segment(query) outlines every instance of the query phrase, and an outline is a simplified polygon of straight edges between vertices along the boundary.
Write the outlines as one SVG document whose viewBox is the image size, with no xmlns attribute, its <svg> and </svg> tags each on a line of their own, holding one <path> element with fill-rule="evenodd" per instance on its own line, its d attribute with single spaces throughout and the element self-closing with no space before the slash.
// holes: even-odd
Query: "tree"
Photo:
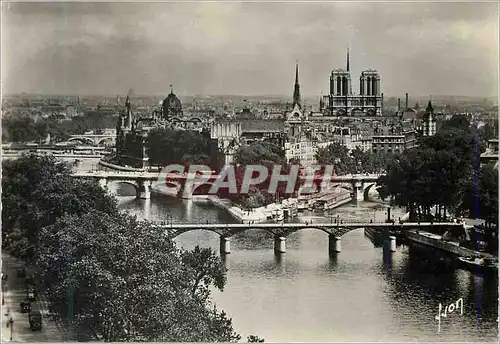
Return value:
<svg viewBox="0 0 500 344">
<path fill-rule="evenodd" d="M 3 127 L 2 138 L 4 142 L 11 142 L 22 143 L 27 142 L 38 141 L 45 138 L 47 132 L 45 124 L 43 120 L 36 120 L 31 116 L 27 115 L 23 115 L 18 117 L 10 117 L 3 120 Z"/>
<path fill-rule="evenodd" d="M 17 160 L 4 163 L 3 197 L 7 197 L 7 206 L 3 208 L 2 217 L 7 223 L 3 233 L 9 238 L 2 243 L 16 253 L 33 258 L 41 285 L 46 292 L 52 309 L 77 328 L 79 334 L 83 334 L 91 329 L 101 335 L 105 341 L 237 341 L 241 337 L 233 331 L 231 319 L 210 304 L 210 289 L 212 285 L 222 290 L 226 282 L 225 269 L 212 250 L 196 248 L 193 252 L 180 251 L 168 236 L 148 222 L 139 222 L 135 218 L 118 212 L 117 204 L 96 183 L 72 179 L 68 165 L 56 162 L 52 157 L 25 156 Z"/>
<path fill-rule="evenodd" d="M 423 216 L 430 216 L 430 207 L 437 206 L 437 216 L 446 216 L 446 209 L 458 213 L 465 209 L 464 205 L 471 200 L 471 182 L 474 178 L 475 163 L 477 150 L 477 141 L 474 132 L 466 118 L 462 116 L 455 116 L 449 121 L 444 123 L 441 129 L 433 137 L 422 137 L 418 148 L 407 150 L 396 160 L 387 165 L 387 176 L 381 178 L 379 182 L 382 186 L 383 193 L 391 195 L 393 203 L 407 208 L 412 219 Z"/>
<path fill-rule="evenodd" d="M 206 300 L 210 294 L 209 286 L 213 285 L 222 291 L 226 282 L 226 270 L 219 257 L 217 257 L 211 249 L 196 247 L 191 251 L 184 251 L 181 255 L 181 260 L 184 265 L 190 268 L 193 275 L 190 279 L 193 281 L 191 292 L 193 296 L 196 296 Z"/>
<path fill-rule="evenodd" d="M 234 155 L 234 160 L 236 164 L 245 165 L 250 165 L 261 164 L 266 161 L 268 161 L 274 164 L 285 164 L 285 156 L 284 152 L 282 148 L 270 142 L 264 141 L 258 141 L 250 144 L 241 146 Z"/>
<path fill-rule="evenodd" d="M 472 173 L 464 183 L 463 187 L 464 191 L 462 195 L 461 202 L 459 206 L 459 210 L 467 214 L 469 217 L 483 219 L 487 222 L 487 225 L 498 225 L 498 170 L 490 164 L 487 164 L 480 167 L 477 173 Z"/>
<path fill-rule="evenodd" d="M 351 173 L 355 170 L 355 163 L 353 159 L 350 155 L 347 147 L 339 143 L 336 142 L 331 144 L 324 148 L 319 148 L 316 154 L 316 159 L 319 164 L 326 165 L 332 165 L 336 174 L 341 175 Z"/>
<path fill-rule="evenodd" d="M 146 151 L 152 165 L 163 166 L 170 164 L 182 162 L 186 164 L 208 164 L 210 151 L 209 143 L 203 135 L 198 132 L 191 131 L 163 129 L 157 129 L 149 132 L 146 144 Z"/>
<path fill-rule="evenodd" d="M 98 210 L 113 214 L 118 213 L 115 200 L 106 194 L 96 182 L 76 179 L 70 177 L 71 169 L 68 164 L 61 163 L 51 156 L 42 156 L 28 155 L 16 160 L 4 162 L 2 185 L 3 208 L 2 213 L 4 247 L 13 249 L 20 254 L 24 252 L 20 258 L 33 259 L 38 237 L 38 232 L 41 227 L 52 225 L 62 214 L 82 214 Z M 25 243 L 27 247 L 18 246 Z"/>
<path fill-rule="evenodd" d="M 44 277 L 51 301 L 60 313 L 69 318 L 81 329 L 92 328 L 103 335 L 105 341 L 234 341 L 240 338 L 232 329 L 231 321 L 225 314 L 210 306 L 209 299 L 211 284 L 220 289 L 224 288 L 226 272 L 212 250 L 196 248 L 192 253 L 178 250 L 172 240 L 146 222 L 139 222 L 130 216 L 122 215 L 112 217 L 100 212 L 79 216 L 66 216 L 59 219 L 53 226 L 46 227 L 42 230 L 39 264 L 45 272 Z M 67 303 L 73 304 L 72 312 L 68 312 Z M 68 289 L 72 290 L 68 297 Z"/>
</svg>

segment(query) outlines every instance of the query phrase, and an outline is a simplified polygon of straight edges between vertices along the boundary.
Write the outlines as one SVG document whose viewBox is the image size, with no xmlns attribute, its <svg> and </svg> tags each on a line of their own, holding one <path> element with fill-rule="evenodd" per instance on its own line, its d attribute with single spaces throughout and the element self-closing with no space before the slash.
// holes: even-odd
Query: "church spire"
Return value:
<svg viewBox="0 0 500 344">
<path fill-rule="evenodd" d="M 349 47 L 347 50 L 347 72 L 351 71 L 350 70 L 350 60 L 349 51 Z"/>
<path fill-rule="evenodd" d="M 293 100 L 293 105 L 294 107 L 296 103 L 300 108 L 301 106 L 300 87 L 299 85 L 298 76 L 298 62 L 296 65 L 296 72 L 294 89 Z"/>
<path fill-rule="evenodd" d="M 129 109 L 130 111 L 130 104 L 131 106 L 130 102 L 130 98 L 128 93 L 127 95 L 127 99 L 126 97 L 125 105 L 128 111 Z"/>
</svg>

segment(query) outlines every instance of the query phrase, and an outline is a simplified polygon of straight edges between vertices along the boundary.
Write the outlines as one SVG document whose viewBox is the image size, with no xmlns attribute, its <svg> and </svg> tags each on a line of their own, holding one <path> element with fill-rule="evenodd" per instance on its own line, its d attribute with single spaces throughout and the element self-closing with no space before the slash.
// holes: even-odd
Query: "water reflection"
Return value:
<svg viewBox="0 0 500 344">
<path fill-rule="evenodd" d="M 264 230 L 250 229 L 231 237 L 231 253 L 221 258 L 228 269 L 226 286 L 223 292 L 213 291 L 214 302 L 231 316 L 236 330 L 244 336 L 257 334 L 268 342 L 279 341 L 301 341 L 330 342 L 334 341 L 469 340 L 490 340 L 497 335 L 496 310 L 498 306 L 497 280 L 489 276 L 481 277 L 459 269 L 449 262 L 431 254 L 399 245 L 396 252 L 384 256 L 383 247 L 377 247 L 365 237 L 363 229 L 354 230 L 342 236 L 342 253 L 329 257 L 327 234 L 317 230 L 301 230 L 289 235 L 286 240 L 286 254 L 274 254 L 274 235 Z M 206 204 L 154 197 L 149 205 L 149 218 L 164 221 L 170 216 L 177 222 L 206 223 L 238 223 L 224 211 Z M 364 219 L 367 215 L 381 222 L 386 218 L 386 205 L 361 201 L 357 206 L 347 205 L 329 213 L 346 221 Z M 219 236 L 214 232 L 197 230 L 180 235 L 175 241 L 188 250 L 198 245 L 219 251 Z M 449 317 L 442 322 L 442 332 L 438 335 L 435 317 L 439 303 L 450 303 L 464 297 L 464 315 L 460 317 Z M 120 207 L 140 217 L 145 215 L 145 201 L 121 198 Z M 296 221 L 330 222 L 331 218 L 322 213 L 304 212 Z M 395 209 L 391 212 L 397 219 L 402 212 Z"/>
<path fill-rule="evenodd" d="M 185 203 L 185 217 L 187 222 L 192 223 L 193 221 L 193 200 L 186 200 Z"/>
<path fill-rule="evenodd" d="M 384 292 L 390 300 L 389 304 L 395 314 L 399 314 L 400 320 L 399 329 L 392 329 L 393 333 L 408 338 L 420 338 L 420 340 L 430 340 L 437 337 L 437 321 L 433 318 L 437 315 L 439 303 L 446 306 L 463 297 L 464 315 L 460 316 L 457 312 L 441 321 L 441 331 L 437 338 L 449 340 L 471 341 L 481 339 L 493 339 L 497 332 L 496 314 L 498 305 L 497 289 L 498 281 L 489 280 L 489 290 L 481 290 L 485 280 L 474 278 L 472 274 L 462 270 L 446 269 L 439 272 L 432 270 L 424 270 L 421 265 L 415 265 L 415 262 L 421 260 L 421 256 L 413 256 L 405 253 L 404 258 L 392 269 L 392 274 L 384 274 L 389 288 Z M 480 319 L 486 319 L 481 325 L 474 319 L 474 315 L 478 309 L 481 313 Z M 475 279 L 473 283 L 467 283 L 467 278 Z M 414 325 L 415 321 L 421 325 L 418 330 Z M 388 271 L 383 267 L 383 272 Z"/>
</svg>

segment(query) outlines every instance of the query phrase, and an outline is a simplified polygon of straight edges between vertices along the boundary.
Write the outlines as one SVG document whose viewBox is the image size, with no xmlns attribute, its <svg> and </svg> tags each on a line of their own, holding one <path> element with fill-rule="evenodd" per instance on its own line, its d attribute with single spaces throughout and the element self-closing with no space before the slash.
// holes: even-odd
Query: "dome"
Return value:
<svg viewBox="0 0 500 344">
<path fill-rule="evenodd" d="M 169 95 L 165 98 L 162 104 L 163 116 L 168 118 L 174 116 L 178 116 L 182 115 L 182 106 L 181 102 L 177 96 L 171 91 Z"/>
</svg>

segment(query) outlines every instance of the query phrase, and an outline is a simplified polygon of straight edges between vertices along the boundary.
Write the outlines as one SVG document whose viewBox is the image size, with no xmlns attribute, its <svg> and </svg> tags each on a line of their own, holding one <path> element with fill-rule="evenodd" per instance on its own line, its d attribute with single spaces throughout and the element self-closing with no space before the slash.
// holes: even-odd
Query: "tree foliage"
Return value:
<svg viewBox="0 0 500 344">
<path fill-rule="evenodd" d="M 4 247 L 17 257 L 28 258 L 39 273 L 38 279 L 46 292 L 51 308 L 69 323 L 75 326 L 80 334 L 88 332 L 98 333 L 106 341 L 237 341 L 241 337 L 233 331 L 231 319 L 222 311 L 215 308 L 210 301 L 211 285 L 222 290 L 226 282 L 225 269 L 220 260 L 211 249 L 196 248 L 192 251 L 179 250 L 170 238 L 149 223 L 119 212 L 116 203 L 94 182 L 72 179 L 68 166 L 48 157 L 26 156 L 17 160 L 4 162 L 3 194 L 4 204 L 2 211 Z"/>
<path fill-rule="evenodd" d="M 226 315 L 211 306 L 209 300 L 211 284 L 222 290 L 225 283 L 225 271 L 220 261 L 211 250 L 197 247 L 192 252 L 180 251 L 169 238 L 146 222 L 139 222 L 134 218 L 122 214 L 112 217 L 99 211 L 81 216 L 64 216 L 53 225 L 42 229 L 39 264 L 45 272 L 44 281 L 54 308 L 65 317 L 71 317 L 80 329 L 94 328 L 107 341 L 159 340 L 164 341 L 234 341 L 240 338 L 232 329 L 231 322 Z M 72 304 L 72 312 L 68 312 L 68 303 Z M 68 297 L 68 288 L 72 291 Z"/>
<path fill-rule="evenodd" d="M 362 173 L 374 173 L 381 172 L 385 167 L 387 162 L 392 159 L 392 155 L 381 152 L 374 153 L 370 151 L 364 151 L 357 147 L 350 152 L 348 148 L 340 143 L 335 142 L 325 147 L 317 149 L 316 159 L 320 165 L 329 165 L 333 166 L 335 174 L 340 175 Z"/>
<path fill-rule="evenodd" d="M 250 165 L 261 164 L 267 162 L 271 162 L 275 164 L 285 164 L 285 153 L 283 149 L 279 146 L 271 142 L 263 141 L 257 141 L 247 145 L 242 145 L 237 151 L 234 156 L 234 163 L 242 165 Z"/>
<path fill-rule="evenodd" d="M 2 132 L 2 141 L 7 142 L 14 142 L 18 143 L 25 142 L 39 141 L 45 138 L 47 132 L 45 122 L 40 119 L 38 120 L 28 115 L 22 115 L 20 116 L 5 118 L 2 122 L 3 129 Z"/>
<path fill-rule="evenodd" d="M 385 192 L 392 197 L 393 204 L 406 207 L 413 219 L 431 216 L 431 208 L 435 207 L 438 216 L 446 215 L 446 209 L 457 216 L 465 215 L 475 218 L 480 218 L 492 223 L 497 227 L 498 217 L 498 170 L 489 165 L 479 166 L 478 158 L 481 144 L 478 140 L 478 133 L 463 116 L 454 116 L 449 122 L 444 122 L 441 128 L 434 136 L 420 138 L 418 147 L 404 151 L 399 158 L 389 163 L 387 167 L 387 175 L 380 178 L 379 183 Z"/>
<path fill-rule="evenodd" d="M 34 249 L 37 243 L 37 235 L 40 228 L 54 223 L 56 219 L 64 214 L 82 214 L 90 212 L 96 209 L 110 213 L 117 213 L 115 200 L 105 194 L 103 190 L 94 182 L 70 178 L 70 166 L 64 163 L 57 162 L 55 158 L 48 156 L 39 157 L 34 155 L 28 155 L 20 159 L 3 162 L 2 195 L 3 206 L 2 211 L 3 235 L 4 245 L 15 245 L 15 250 L 25 258 L 29 260 L 34 258 Z"/>
<path fill-rule="evenodd" d="M 2 136 L 2 142 L 9 142 L 24 143 L 27 142 L 39 142 L 43 140 L 50 134 L 53 141 L 65 141 L 72 135 L 79 135 L 91 130 L 99 132 L 106 128 L 115 128 L 116 118 L 111 114 L 98 111 L 88 111 L 82 115 L 74 117 L 70 119 L 65 119 L 63 115 L 50 115 L 46 118 L 40 118 L 31 114 L 26 114 L 4 118 L 2 122 L 3 127 Z"/>
<path fill-rule="evenodd" d="M 250 165 L 255 165 L 264 166 L 267 171 L 267 178 L 259 184 L 250 187 L 248 193 L 230 193 L 229 190 L 221 189 L 218 195 L 230 199 L 239 204 L 244 208 L 257 208 L 271 203 L 278 200 L 276 198 L 284 198 L 291 197 L 301 185 L 300 177 L 298 172 L 295 182 L 295 187 L 291 190 L 287 190 L 287 182 L 278 182 L 275 193 L 269 194 L 269 188 L 275 169 L 282 175 L 291 175 L 292 165 L 286 163 L 285 154 L 284 150 L 279 146 L 273 142 L 265 141 L 257 141 L 247 145 L 241 146 L 236 152 L 234 156 L 234 161 L 238 165 L 234 166 L 237 188 L 239 192 L 244 181 L 244 176 L 246 171 Z M 256 178 L 259 173 L 255 170 L 252 174 L 252 178 Z M 276 166 L 280 166 L 279 171 Z"/>
<path fill-rule="evenodd" d="M 146 144 L 146 151 L 151 165 L 164 166 L 169 164 L 182 162 L 186 164 L 204 164 L 208 165 L 210 162 L 210 150 L 209 143 L 206 138 L 201 133 L 193 131 L 174 130 L 168 129 L 157 129 L 149 132 Z"/>
</svg>

